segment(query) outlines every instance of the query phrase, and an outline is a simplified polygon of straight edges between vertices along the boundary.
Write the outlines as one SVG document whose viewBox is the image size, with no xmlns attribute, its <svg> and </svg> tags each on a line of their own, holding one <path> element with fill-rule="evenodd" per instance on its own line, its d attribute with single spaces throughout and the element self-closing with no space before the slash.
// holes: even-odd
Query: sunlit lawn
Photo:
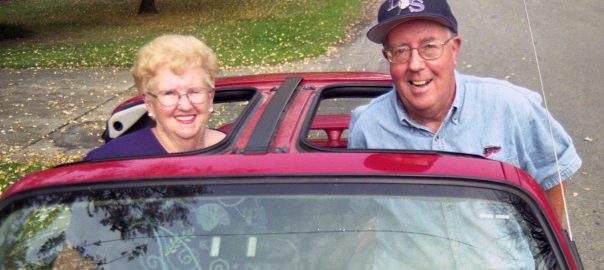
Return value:
<svg viewBox="0 0 604 270">
<path fill-rule="evenodd" d="M 136 51 L 142 44 L 163 33 L 178 33 L 194 35 L 205 41 L 216 51 L 223 67 L 277 63 L 320 55 L 330 47 L 346 38 L 346 28 L 360 18 L 366 0 L 300 0 L 290 1 L 256 0 L 221 1 L 209 0 L 157 0 L 158 15 L 137 15 L 139 0 L 115 0 L 111 1 L 85 0 L 0 0 L 0 24 L 15 25 L 32 31 L 33 35 L 26 38 L 0 41 L 0 68 L 113 66 L 129 67 Z"/>
</svg>

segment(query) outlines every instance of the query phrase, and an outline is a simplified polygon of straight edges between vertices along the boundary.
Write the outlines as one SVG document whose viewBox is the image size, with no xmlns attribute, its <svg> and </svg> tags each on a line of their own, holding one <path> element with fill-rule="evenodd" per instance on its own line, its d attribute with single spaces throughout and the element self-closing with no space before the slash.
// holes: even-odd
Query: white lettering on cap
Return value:
<svg viewBox="0 0 604 270">
<path fill-rule="evenodd" d="M 390 11 L 397 7 L 402 10 L 408 7 L 410 3 L 409 4 L 409 0 L 389 0 L 390 6 L 387 11 Z"/>
<path fill-rule="evenodd" d="M 422 0 L 412 0 L 410 4 L 410 12 L 419 12 L 424 11 L 425 7 L 424 5 L 424 1 Z"/>
<path fill-rule="evenodd" d="M 420 12 L 424 10 L 425 8 L 423 1 L 424 0 L 389 0 L 390 5 L 387 11 L 391 11 L 395 8 L 399 8 L 401 10 L 406 9 L 408 6 L 410 12 Z"/>
</svg>

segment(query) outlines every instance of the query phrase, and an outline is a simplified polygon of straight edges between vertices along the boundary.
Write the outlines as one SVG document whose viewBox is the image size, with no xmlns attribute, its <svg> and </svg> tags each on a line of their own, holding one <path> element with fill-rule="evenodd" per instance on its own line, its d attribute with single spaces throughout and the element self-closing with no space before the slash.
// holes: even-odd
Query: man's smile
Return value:
<svg viewBox="0 0 604 270">
<path fill-rule="evenodd" d="M 432 80 L 418 80 L 416 81 L 410 81 L 408 82 L 411 86 L 416 87 L 422 87 L 427 85 L 431 83 Z"/>
</svg>

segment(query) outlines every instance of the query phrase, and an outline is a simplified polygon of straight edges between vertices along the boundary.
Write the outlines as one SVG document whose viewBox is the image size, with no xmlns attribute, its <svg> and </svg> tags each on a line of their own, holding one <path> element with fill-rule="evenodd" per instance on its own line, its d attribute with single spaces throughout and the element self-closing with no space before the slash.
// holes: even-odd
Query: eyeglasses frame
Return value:
<svg viewBox="0 0 604 270">
<path fill-rule="evenodd" d="M 172 105 L 166 105 L 163 103 L 161 101 L 158 95 L 155 94 L 148 91 L 144 93 L 146 94 L 144 95 L 148 95 L 157 99 L 159 103 L 163 106 L 168 107 L 172 107 L 178 105 L 178 104 L 180 101 L 182 96 L 186 96 L 188 101 L 192 104 L 200 105 L 203 104 L 204 104 L 208 101 L 204 102 L 198 103 L 193 102 L 189 96 L 190 93 L 178 94 L 178 98 L 176 103 Z M 214 90 L 215 89 L 211 88 L 206 91 L 209 98 L 212 94 Z"/>
<path fill-rule="evenodd" d="M 403 64 L 408 63 L 411 58 L 413 50 L 417 50 L 419 56 L 423 59 L 428 61 L 433 60 L 435 60 L 441 57 L 444 53 L 444 45 L 445 45 L 456 37 L 458 35 L 454 35 L 450 37 L 450 38 L 443 42 L 438 43 L 436 43 L 443 47 L 441 47 L 441 52 L 439 56 L 432 58 L 426 58 L 420 53 L 419 49 L 422 46 L 415 48 L 408 46 L 410 49 L 410 54 L 409 56 L 405 62 L 395 62 L 391 60 L 388 56 L 388 52 L 391 52 L 391 48 L 385 48 L 381 51 L 383 55 L 389 63 L 396 64 Z"/>
</svg>

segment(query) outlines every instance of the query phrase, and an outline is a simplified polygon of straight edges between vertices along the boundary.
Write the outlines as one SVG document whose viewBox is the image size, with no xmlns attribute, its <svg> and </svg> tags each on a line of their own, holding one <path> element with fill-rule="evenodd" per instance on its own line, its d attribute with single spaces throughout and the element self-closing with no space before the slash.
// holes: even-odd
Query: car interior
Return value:
<svg viewBox="0 0 604 270">
<path fill-rule="evenodd" d="M 348 128 L 352 111 L 358 107 L 367 104 L 374 98 L 385 93 L 391 89 L 391 85 L 387 84 L 368 84 L 366 85 L 332 85 L 321 89 L 314 102 L 303 130 L 304 134 L 301 135 L 303 145 L 310 149 L 323 150 L 329 150 L 329 148 L 346 148 L 348 133 Z"/>
</svg>

